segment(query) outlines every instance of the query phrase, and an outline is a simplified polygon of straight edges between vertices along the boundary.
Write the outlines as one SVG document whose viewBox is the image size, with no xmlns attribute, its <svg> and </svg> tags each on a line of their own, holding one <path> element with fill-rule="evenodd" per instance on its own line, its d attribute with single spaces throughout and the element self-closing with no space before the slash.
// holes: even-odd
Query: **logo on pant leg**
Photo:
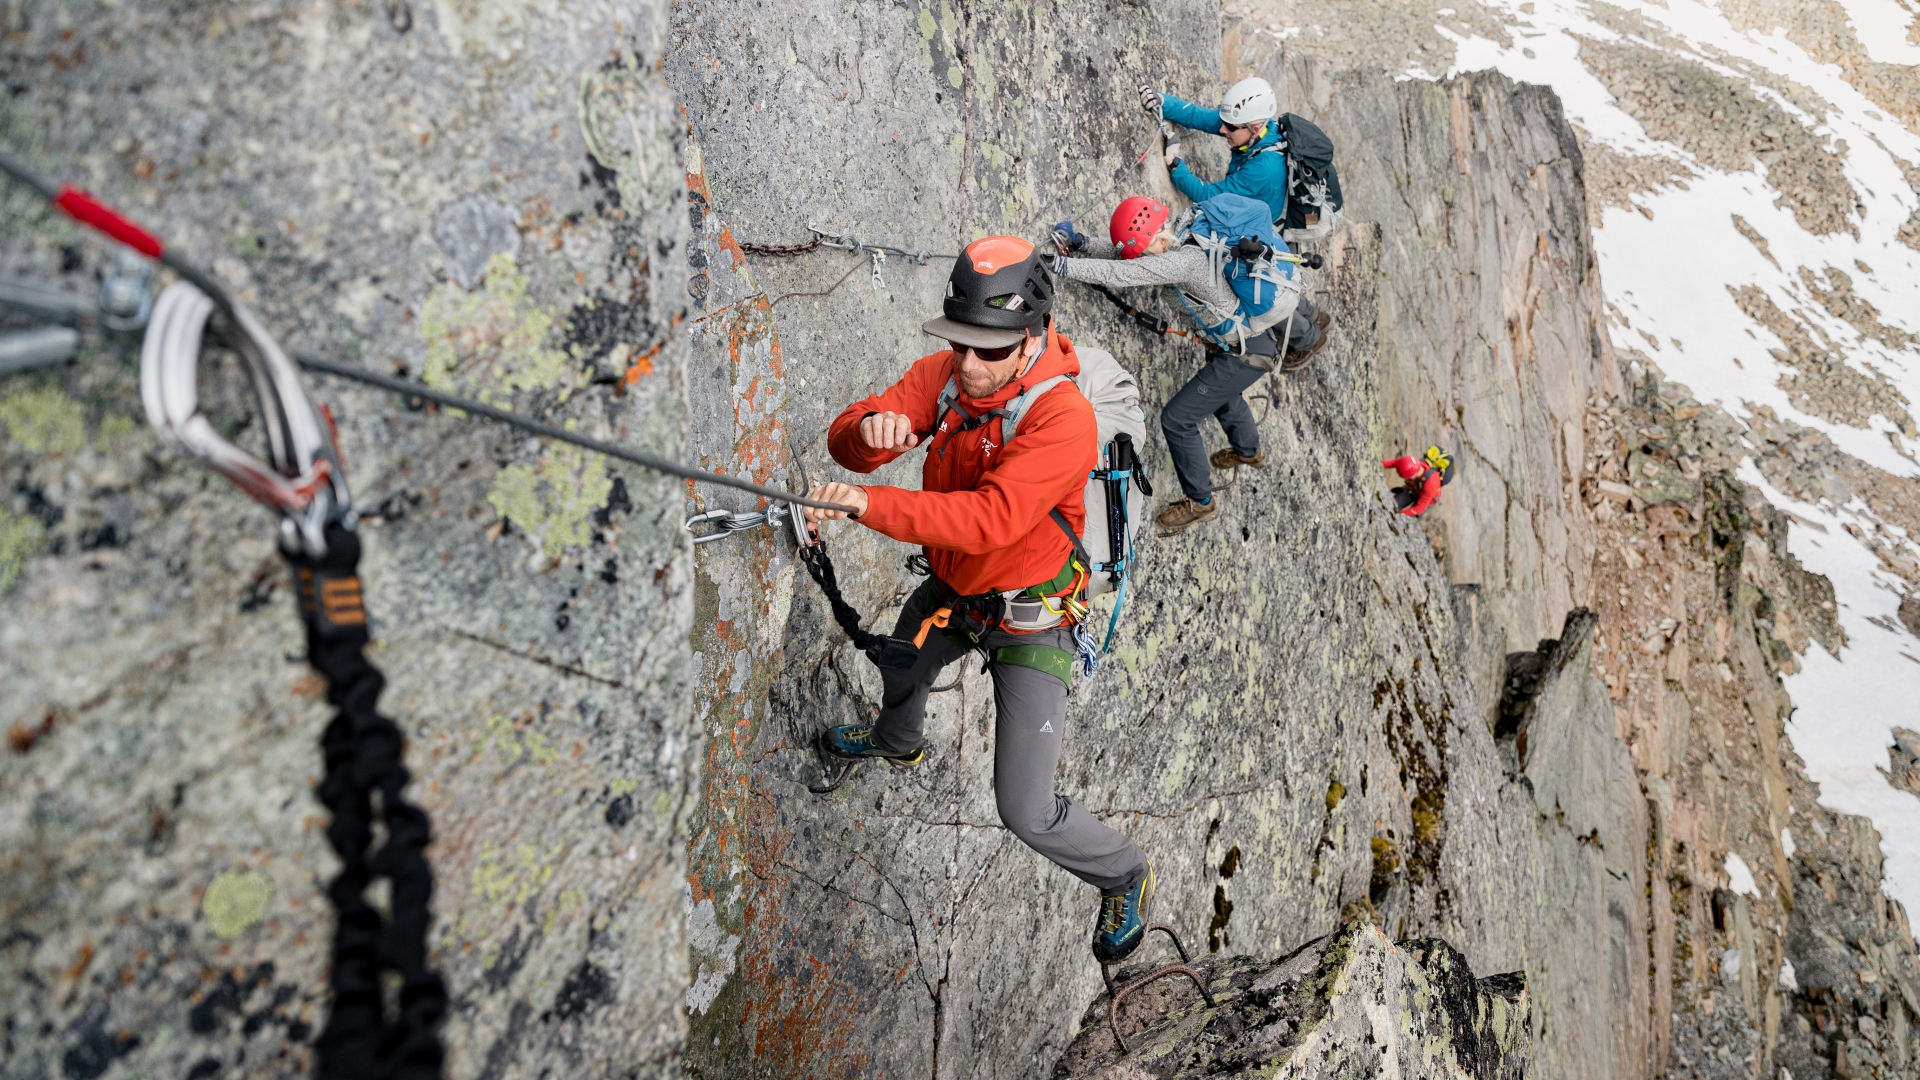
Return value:
<svg viewBox="0 0 1920 1080">
<path fill-rule="evenodd" d="M 1050 720 L 1043 724 L 1043 728 L 1039 729 L 1041 733 L 1051 733 L 1053 730 Z"/>
</svg>

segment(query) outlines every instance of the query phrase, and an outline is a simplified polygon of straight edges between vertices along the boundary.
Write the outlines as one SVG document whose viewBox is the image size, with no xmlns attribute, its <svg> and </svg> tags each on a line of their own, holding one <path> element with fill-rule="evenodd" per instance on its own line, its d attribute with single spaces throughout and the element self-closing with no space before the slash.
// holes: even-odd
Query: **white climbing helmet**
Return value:
<svg viewBox="0 0 1920 1080">
<path fill-rule="evenodd" d="M 1223 97 L 1219 112 L 1224 123 L 1236 126 L 1251 124 L 1270 119 L 1277 115 L 1277 100 L 1270 83 L 1262 78 L 1255 77 L 1242 80 L 1229 87 Z"/>
</svg>

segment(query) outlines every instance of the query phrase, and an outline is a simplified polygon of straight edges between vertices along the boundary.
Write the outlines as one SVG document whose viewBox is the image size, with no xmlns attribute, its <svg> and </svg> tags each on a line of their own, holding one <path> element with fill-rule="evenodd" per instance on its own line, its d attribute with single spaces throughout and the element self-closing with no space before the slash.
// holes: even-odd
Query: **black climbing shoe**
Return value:
<svg viewBox="0 0 1920 1080">
<path fill-rule="evenodd" d="M 1118 963 L 1135 951 L 1144 939 L 1149 907 L 1154 889 L 1154 875 L 1150 864 L 1145 878 L 1129 892 L 1118 895 L 1102 894 L 1100 911 L 1091 947 L 1097 960 L 1106 964 Z"/>
<path fill-rule="evenodd" d="M 1258 468 L 1266 468 L 1267 458 L 1263 450 L 1257 450 L 1250 456 L 1245 456 L 1230 448 L 1226 448 L 1214 452 L 1209 459 L 1211 466 L 1216 469 L 1227 469 L 1243 466 Z"/>
<path fill-rule="evenodd" d="M 888 754 L 874 745 L 872 728 L 868 726 L 839 726 L 823 732 L 820 738 L 822 748 L 832 757 L 843 760 L 852 761 L 875 758 L 882 758 L 898 766 L 909 767 L 919 765 L 926 757 L 924 746 L 920 747 L 907 754 L 897 756 Z"/>
</svg>

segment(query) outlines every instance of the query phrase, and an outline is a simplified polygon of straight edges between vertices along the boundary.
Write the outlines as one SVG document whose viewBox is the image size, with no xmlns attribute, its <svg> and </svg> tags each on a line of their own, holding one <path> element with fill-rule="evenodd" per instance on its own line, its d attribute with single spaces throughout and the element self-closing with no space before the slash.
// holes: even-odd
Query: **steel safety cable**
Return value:
<svg viewBox="0 0 1920 1080">
<path fill-rule="evenodd" d="M 361 367 L 297 353 L 292 358 L 305 369 L 361 382 L 468 412 L 539 435 L 586 448 L 600 454 L 674 476 L 736 489 L 790 504 L 852 513 L 857 509 L 848 505 L 814 500 L 795 493 L 755 483 L 732 476 L 684 466 L 645 453 L 575 433 L 558 426 L 429 387 L 421 383 L 376 373 Z"/>
</svg>

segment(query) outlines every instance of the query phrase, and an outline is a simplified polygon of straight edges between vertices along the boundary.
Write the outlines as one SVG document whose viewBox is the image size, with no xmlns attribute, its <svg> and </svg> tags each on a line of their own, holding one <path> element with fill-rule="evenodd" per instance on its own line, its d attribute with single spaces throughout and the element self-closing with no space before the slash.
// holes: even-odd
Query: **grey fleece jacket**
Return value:
<svg viewBox="0 0 1920 1080">
<path fill-rule="evenodd" d="M 1172 285 L 1199 302 L 1229 313 L 1237 309 L 1238 299 L 1229 284 L 1212 272 L 1207 254 L 1195 244 L 1184 244 L 1160 255 L 1146 255 L 1130 260 L 1119 260 L 1117 246 L 1100 237 L 1090 237 L 1089 258 L 1067 258 L 1064 263 L 1064 274 L 1069 279 L 1116 288 Z M 1249 332 L 1256 335 L 1286 320 L 1298 304 L 1299 288 L 1283 286 L 1271 310 L 1249 321 Z"/>
</svg>

